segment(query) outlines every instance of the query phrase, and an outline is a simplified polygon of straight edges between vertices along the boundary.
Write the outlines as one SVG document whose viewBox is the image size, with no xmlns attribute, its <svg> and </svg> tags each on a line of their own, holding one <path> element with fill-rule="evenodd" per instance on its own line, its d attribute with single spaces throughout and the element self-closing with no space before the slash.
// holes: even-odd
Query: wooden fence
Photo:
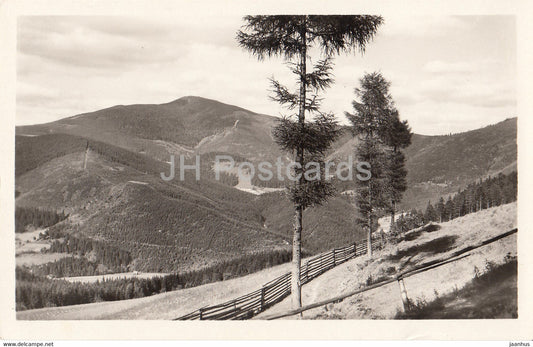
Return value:
<svg viewBox="0 0 533 347">
<path fill-rule="evenodd" d="M 175 319 L 176 320 L 239 320 L 248 319 L 254 316 L 286 298 L 291 292 L 291 273 L 288 272 L 264 284 L 261 288 L 257 290 L 232 300 L 216 305 L 203 307 L 188 314 Z M 367 254 L 367 241 L 364 240 L 348 246 L 334 249 L 328 252 L 322 253 L 304 261 L 301 269 L 300 280 L 302 285 L 308 282 L 334 267 L 343 263 L 350 259 Z M 380 239 L 376 239 L 371 241 L 373 250 L 382 248 L 382 243 Z"/>
<path fill-rule="evenodd" d="M 298 314 L 308 310 L 326 305 L 332 303 L 338 303 L 351 296 L 375 289 L 394 282 L 398 282 L 400 286 L 402 302 L 404 306 L 404 311 L 409 308 L 409 302 L 403 281 L 404 279 L 422 272 L 428 271 L 440 266 L 463 259 L 470 255 L 471 251 L 487 245 L 509 236 L 517 233 L 518 229 L 516 228 L 480 242 L 476 244 L 467 246 L 452 253 L 447 257 L 443 259 L 434 260 L 418 265 L 411 269 L 403 271 L 399 274 L 392 276 L 377 283 L 334 297 L 307 305 L 298 309 L 292 310 L 263 317 L 266 320 L 273 320 Z"/>
</svg>

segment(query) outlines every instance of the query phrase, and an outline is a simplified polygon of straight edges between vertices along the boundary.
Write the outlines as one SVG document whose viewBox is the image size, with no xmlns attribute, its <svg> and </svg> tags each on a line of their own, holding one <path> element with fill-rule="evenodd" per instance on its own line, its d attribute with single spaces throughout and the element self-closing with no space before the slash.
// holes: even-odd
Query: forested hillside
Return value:
<svg viewBox="0 0 533 347">
<path fill-rule="evenodd" d="M 67 258 L 51 263 L 29 269 L 17 267 L 16 272 L 17 287 L 16 294 L 17 310 L 22 310 L 49 307 L 64 306 L 97 302 L 123 300 L 148 296 L 174 290 L 186 288 L 246 275 L 270 267 L 290 261 L 292 254 L 288 251 L 279 250 L 246 255 L 227 261 L 222 261 L 203 269 L 165 275 L 148 279 L 133 278 L 127 279 L 108 280 L 94 283 L 73 283 L 59 279 L 50 279 L 44 275 L 51 274 L 61 276 L 76 275 L 82 271 L 92 270 L 94 274 L 100 274 L 94 263 L 78 258 Z"/>
<path fill-rule="evenodd" d="M 444 222 L 472 213 L 488 208 L 510 203 L 517 200 L 517 171 L 505 175 L 501 173 L 499 175 L 485 179 L 469 184 L 466 188 L 459 191 L 453 195 L 449 195 L 446 199 L 442 197 L 436 201 L 428 201 L 425 211 L 413 209 L 406 214 L 399 217 L 396 222 L 397 231 L 404 232 L 430 222 Z"/>
<path fill-rule="evenodd" d="M 41 125 L 17 127 L 15 164 L 16 178 L 16 231 L 20 232 L 33 228 L 49 228 L 35 247 L 51 255 L 69 255 L 52 263 L 36 265 L 33 269 L 48 289 L 69 292 L 78 286 L 69 284 L 58 285 L 42 276 L 47 273 L 57 276 L 89 275 L 128 271 L 179 273 L 194 273 L 190 279 L 168 287 L 173 289 L 237 276 L 289 260 L 294 213 L 284 191 L 255 195 L 233 188 L 240 183 L 235 173 L 222 173 L 222 179 L 216 182 L 213 167 L 216 154 L 231 155 L 236 162 L 274 160 L 280 155 L 285 163 L 289 159 L 276 148 L 270 133 L 275 119 L 211 100 L 187 96 L 167 104 L 118 106 Z M 468 211 L 486 207 L 508 200 L 507 193 L 512 185 L 494 178 L 482 182 L 495 182 L 492 188 L 471 188 L 468 184 L 499 171 L 508 172 L 516 165 L 516 118 L 479 130 L 447 136 L 414 135 L 413 144 L 406 150 L 409 187 L 400 206 L 403 210 L 424 209 L 430 199 L 433 208 L 438 209 L 438 197 L 443 196 L 447 207 L 447 196 L 461 189 L 440 218 L 453 218 Z M 337 195 L 325 204 L 304 210 L 303 250 L 308 255 L 348 244 L 366 237 L 356 222 L 357 214 L 352 195 L 340 193 L 353 189 L 353 182 L 336 181 Z M 188 166 L 194 162 L 194 155 L 201 154 L 200 181 L 196 181 L 193 170 L 186 171 L 185 180 L 162 181 L 160 174 L 169 172 L 170 155 L 185 154 Z M 346 132 L 334 145 L 327 158 L 339 161 L 353 155 L 355 140 Z M 71 302 L 91 302 L 97 298 L 114 300 L 132 296 L 125 284 L 121 295 L 90 292 L 90 298 L 76 299 Z M 25 308 L 67 303 L 35 299 L 21 299 Z M 27 281 L 21 288 L 30 292 L 36 288 Z M 162 290 L 140 289 L 136 293 L 154 293 Z M 278 187 L 286 184 L 267 182 L 265 186 Z M 179 160 L 175 157 L 176 176 L 179 177 Z M 399 220 L 403 228 L 415 222 Z M 251 184 L 260 185 L 258 178 L 252 178 Z"/>
<path fill-rule="evenodd" d="M 31 226 L 35 228 L 44 228 L 52 226 L 63 220 L 68 217 L 64 212 L 60 212 L 50 211 L 38 208 L 30 208 L 16 207 L 15 212 L 15 233 L 21 233 L 25 231 L 27 226 Z"/>
<path fill-rule="evenodd" d="M 432 136 L 414 135 L 412 143 L 405 151 L 408 159 L 409 181 L 413 183 L 430 181 L 434 183 L 459 182 L 468 182 L 487 175 L 497 173 L 511 165 L 516 165 L 517 151 L 516 135 L 517 129 L 516 118 L 511 118 L 502 122 L 479 129 L 457 134 L 441 136 Z"/>
</svg>

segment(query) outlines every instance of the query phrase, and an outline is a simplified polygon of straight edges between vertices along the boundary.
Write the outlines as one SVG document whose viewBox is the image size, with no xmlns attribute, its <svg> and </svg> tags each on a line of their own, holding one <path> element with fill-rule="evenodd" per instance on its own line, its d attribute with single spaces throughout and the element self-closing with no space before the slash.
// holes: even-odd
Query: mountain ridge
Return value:
<svg viewBox="0 0 533 347">
<path fill-rule="evenodd" d="M 67 209 L 71 216 L 61 227 L 65 232 L 80 233 L 89 237 L 100 237 L 132 252 L 138 261 L 138 268 L 147 271 L 174 271 L 177 266 L 196 267 L 236 256 L 240 253 L 271 248 L 289 248 L 292 219 L 291 205 L 284 193 L 272 193 L 256 196 L 235 189 L 236 177 L 228 174 L 223 181 L 214 181 L 212 163 L 216 154 L 230 154 L 239 162 L 275 161 L 278 156 L 288 160 L 288 155 L 280 151 L 270 133 L 277 118 L 260 114 L 214 100 L 188 95 L 165 104 L 116 105 L 110 108 L 82 114 L 45 124 L 16 127 L 16 206 Z M 455 192 L 460 187 L 489 174 L 516 166 L 516 117 L 493 125 L 460 134 L 434 136 L 414 135 L 412 145 L 406 150 L 409 188 L 399 209 L 423 208 L 430 199 Z M 304 248 L 312 252 L 338 247 L 363 237 L 364 233 L 355 225 L 356 206 L 347 197 L 337 196 L 324 205 L 307 211 L 304 240 Z M 197 182 L 189 171 L 184 181 L 162 182 L 159 172 L 168 172 L 169 156 L 184 154 L 190 164 L 197 153 L 209 159 L 201 164 L 202 182 Z M 354 152 L 354 138 L 347 132 L 335 143 L 329 157 L 334 160 L 341 160 Z M 90 148 L 87 169 L 83 171 L 82 160 L 87 144 Z M 204 256 L 193 258 L 180 253 L 185 247 Z M 141 244 L 151 244 L 152 253 L 141 249 Z M 349 217 L 338 219 L 338 212 Z M 158 269 L 157 262 L 166 264 Z"/>
</svg>

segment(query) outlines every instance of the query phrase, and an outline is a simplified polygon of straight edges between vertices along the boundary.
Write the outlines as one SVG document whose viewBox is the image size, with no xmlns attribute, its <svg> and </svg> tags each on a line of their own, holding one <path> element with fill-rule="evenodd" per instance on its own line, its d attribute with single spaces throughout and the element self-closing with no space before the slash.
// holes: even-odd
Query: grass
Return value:
<svg viewBox="0 0 533 347">
<path fill-rule="evenodd" d="M 21 311 L 17 312 L 17 320 L 56 320 L 115 319 L 173 319 L 193 311 L 201 307 L 227 301 L 258 289 L 267 281 L 290 271 L 291 263 L 285 263 L 239 278 L 230 279 L 225 281 L 211 283 L 199 286 L 141 298 L 126 300 L 105 302 Z"/>
<path fill-rule="evenodd" d="M 517 263 L 516 258 L 510 257 L 501 266 L 487 260 L 484 273 L 480 274 L 476 267 L 474 274 L 474 278 L 461 289 L 455 289 L 452 293 L 442 296 L 435 292 L 435 299 L 429 302 L 422 298 L 411 301 L 407 312 L 398 312 L 395 318 L 400 319 L 483 319 L 506 318 L 517 318 Z"/>
<path fill-rule="evenodd" d="M 306 305 L 344 294 L 358 288 L 364 288 L 369 283 L 374 283 L 386 278 L 391 278 L 403 271 L 407 271 L 423 263 L 441 260 L 448 256 L 455 250 L 481 242 L 516 227 L 516 203 L 511 203 L 458 218 L 440 225 L 441 229 L 431 232 L 421 232 L 417 239 L 409 241 L 404 240 L 396 244 L 388 244 L 381 250 L 374 253 L 373 258 L 359 257 L 334 268 L 303 287 L 302 294 L 302 302 Z M 472 278 L 474 268 L 484 269 L 487 261 L 496 264 L 501 264 L 506 253 L 516 254 L 517 238 L 515 234 L 473 251 L 465 258 L 404 279 L 409 298 L 420 298 L 428 303 L 435 299 L 435 288 L 440 298 L 467 284 Z M 339 303 L 331 304 L 327 311 L 322 307 L 304 312 L 304 319 L 320 319 L 328 317 L 334 319 L 393 319 L 401 305 L 398 283 L 394 282 L 348 298 Z M 292 307 L 289 298 L 266 311 L 265 315 L 284 312 Z M 408 261 L 393 256 L 398 253 L 410 253 Z M 411 253 L 415 250 L 428 250 L 429 252 Z M 442 253 L 435 252 L 446 250 L 450 244 L 450 250 Z M 256 319 L 263 319 L 260 314 Z M 450 240 L 455 240 L 452 246 Z"/>
</svg>

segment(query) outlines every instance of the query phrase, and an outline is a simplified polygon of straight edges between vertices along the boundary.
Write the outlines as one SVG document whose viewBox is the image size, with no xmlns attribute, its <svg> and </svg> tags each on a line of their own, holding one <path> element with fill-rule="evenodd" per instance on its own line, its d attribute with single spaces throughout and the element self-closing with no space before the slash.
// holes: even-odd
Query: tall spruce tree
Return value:
<svg viewBox="0 0 533 347">
<path fill-rule="evenodd" d="M 389 91 L 390 83 L 379 72 L 369 73 L 360 79 L 360 87 L 355 89 L 356 100 L 352 102 L 354 113 L 345 112 L 346 116 L 352 125 L 351 129 L 354 135 L 359 138 L 359 143 L 356 148 L 357 161 L 369 163 L 371 175 L 369 180 L 355 180 L 355 198 L 360 216 L 355 221 L 367 231 L 368 255 L 372 256 L 371 236 L 380 210 L 387 206 L 387 200 L 386 196 L 387 184 L 385 173 L 386 167 L 385 139 L 387 135 L 387 126 L 393 107 L 393 102 Z"/>
<path fill-rule="evenodd" d="M 385 192 L 386 188 L 386 183 L 384 177 L 384 164 L 386 160 L 382 145 L 377 137 L 367 134 L 362 139 L 356 148 L 356 154 L 358 162 L 365 162 L 369 164 L 370 168 L 370 179 L 366 180 L 356 180 L 355 198 L 357 209 L 359 213 L 356 219 L 356 223 L 364 229 L 362 230 L 367 230 L 367 248 L 368 256 L 372 258 L 372 232 L 376 229 L 379 216 L 379 211 L 384 208 L 387 204 Z"/>
<path fill-rule="evenodd" d="M 411 144 L 412 133 L 407 121 L 401 121 L 399 117 L 399 113 L 397 109 L 392 109 L 389 118 L 385 124 L 384 139 L 385 144 L 389 147 L 387 158 L 386 173 L 386 192 L 388 196 L 388 208 L 391 218 L 391 229 L 394 229 L 395 221 L 396 204 L 400 202 L 407 187 L 407 171 L 405 167 L 405 156 L 401 151 Z"/>
<path fill-rule="evenodd" d="M 331 186 L 322 180 L 307 180 L 303 173 L 306 164 L 312 159 L 320 158 L 330 146 L 339 133 L 332 115 L 323 114 L 320 110 L 320 99 L 317 93 L 330 86 L 333 82 L 331 75 L 333 55 L 343 52 L 357 51 L 364 53 L 366 45 L 372 40 L 383 20 L 380 16 L 344 16 L 298 15 L 290 16 L 277 15 L 273 16 L 247 16 L 243 19 L 246 23 L 237 34 L 237 39 L 241 47 L 245 48 L 260 60 L 272 56 L 281 56 L 287 60 L 292 73 L 297 76 L 298 90 L 293 92 L 275 80 L 271 80 L 274 94 L 271 98 L 291 110 L 298 110 L 297 114 L 282 118 L 273 132 L 276 141 L 281 148 L 293 154 L 297 173 L 300 177 L 289 191 L 295 210 L 293 238 L 293 267 L 291 279 L 291 288 L 294 308 L 301 307 L 300 269 L 301 265 L 301 238 L 303 223 L 303 212 L 306 207 L 323 202 L 332 193 Z M 313 67 L 312 71 L 308 72 L 309 55 L 312 47 L 318 48 L 322 57 Z M 306 112 L 317 116 L 313 123 L 306 120 Z"/>
</svg>

